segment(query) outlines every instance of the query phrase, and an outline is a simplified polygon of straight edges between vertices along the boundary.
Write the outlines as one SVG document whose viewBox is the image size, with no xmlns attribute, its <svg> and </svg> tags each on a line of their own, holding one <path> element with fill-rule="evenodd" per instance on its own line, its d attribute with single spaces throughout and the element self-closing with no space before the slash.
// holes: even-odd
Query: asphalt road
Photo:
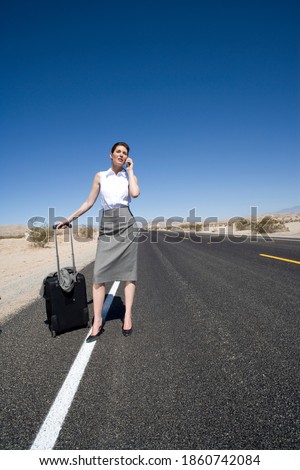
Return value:
<svg viewBox="0 0 300 470">
<path fill-rule="evenodd" d="M 265 254 L 300 261 L 300 242 L 279 240 L 272 242 L 248 240 L 240 244 L 204 236 L 201 243 L 179 238 L 165 240 L 166 235 L 161 232 L 142 242 L 139 248 L 139 280 L 134 309 L 134 333 L 129 339 L 122 336 L 120 319 L 123 311 L 123 293 L 120 286 L 108 316 L 104 333 L 97 342 L 54 449 L 300 449 L 300 340 L 299 320 L 300 316 L 300 265 L 259 256 Z M 2 327 L 0 338 L 1 370 L 1 449 L 29 449 L 87 334 L 86 328 L 52 338 L 45 322 L 45 300 L 40 299 L 22 310 Z M 88 296 L 91 300 L 92 264 L 82 270 L 86 277 Z"/>
</svg>

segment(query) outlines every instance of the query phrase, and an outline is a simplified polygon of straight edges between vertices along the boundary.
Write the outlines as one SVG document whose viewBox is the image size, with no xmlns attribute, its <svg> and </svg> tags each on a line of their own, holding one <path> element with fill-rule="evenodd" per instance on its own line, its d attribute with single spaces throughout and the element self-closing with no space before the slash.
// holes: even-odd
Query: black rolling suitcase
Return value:
<svg viewBox="0 0 300 470">
<path fill-rule="evenodd" d="M 44 281 L 44 297 L 46 301 L 46 308 L 48 324 L 53 337 L 60 333 L 70 330 L 89 326 L 89 316 L 87 302 L 85 278 L 83 274 L 76 272 L 73 244 L 73 237 L 72 228 L 70 225 L 70 242 L 71 246 L 73 267 L 60 270 L 56 226 L 53 226 L 57 261 L 57 273 L 48 276 Z M 71 285 L 67 286 L 69 291 L 63 289 L 60 285 L 63 285 L 62 278 L 63 273 L 69 274 L 72 279 Z"/>
</svg>

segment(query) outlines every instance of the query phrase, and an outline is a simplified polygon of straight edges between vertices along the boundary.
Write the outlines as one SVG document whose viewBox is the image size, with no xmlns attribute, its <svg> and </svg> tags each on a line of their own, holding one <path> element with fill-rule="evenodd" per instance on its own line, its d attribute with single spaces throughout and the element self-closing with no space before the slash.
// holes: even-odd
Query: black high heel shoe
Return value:
<svg viewBox="0 0 300 470">
<path fill-rule="evenodd" d="M 133 330 L 132 326 L 130 329 L 124 329 L 122 326 L 122 332 L 123 336 L 127 337 L 131 335 Z"/>
<path fill-rule="evenodd" d="M 103 326 L 102 324 L 101 327 L 99 329 L 98 333 L 95 335 L 89 335 L 87 339 L 86 340 L 87 343 L 90 343 L 96 341 L 100 336 L 103 332 L 104 331 Z"/>
</svg>

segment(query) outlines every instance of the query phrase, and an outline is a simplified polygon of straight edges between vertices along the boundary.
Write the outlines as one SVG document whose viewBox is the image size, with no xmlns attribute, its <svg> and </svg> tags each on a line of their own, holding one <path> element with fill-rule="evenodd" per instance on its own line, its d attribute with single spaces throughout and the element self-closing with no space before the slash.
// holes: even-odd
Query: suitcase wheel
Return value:
<svg viewBox="0 0 300 470">
<path fill-rule="evenodd" d="M 53 329 L 51 329 L 51 333 L 53 338 L 56 337 L 56 331 Z"/>
</svg>

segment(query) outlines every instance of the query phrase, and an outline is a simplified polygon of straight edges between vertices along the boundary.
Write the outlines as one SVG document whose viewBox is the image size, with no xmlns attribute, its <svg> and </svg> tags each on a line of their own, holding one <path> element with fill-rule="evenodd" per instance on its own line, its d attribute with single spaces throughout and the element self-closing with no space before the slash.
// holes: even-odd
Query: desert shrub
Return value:
<svg viewBox="0 0 300 470">
<path fill-rule="evenodd" d="M 44 247 L 50 242 L 54 241 L 54 230 L 52 226 L 50 227 L 47 225 L 43 225 L 41 226 L 32 226 L 28 227 L 28 229 L 25 235 L 26 237 L 26 241 L 35 247 Z"/>
<path fill-rule="evenodd" d="M 254 233 L 272 233 L 282 231 L 289 231 L 288 227 L 286 227 L 282 219 L 275 218 L 271 216 L 264 216 L 263 219 L 255 224 L 250 222 L 250 220 L 243 218 L 238 219 L 235 223 L 235 228 L 239 231 L 251 229 Z"/>
<path fill-rule="evenodd" d="M 180 224 L 180 228 L 184 230 L 192 230 L 201 231 L 202 229 L 202 224 L 190 223 L 182 223 L 184 224 Z"/>
<path fill-rule="evenodd" d="M 235 222 L 235 226 L 236 230 L 240 231 L 245 230 L 247 230 L 251 228 L 251 226 L 250 221 L 244 218 L 240 218 Z"/>
<path fill-rule="evenodd" d="M 164 228 L 166 228 L 166 230 L 176 230 L 176 231 L 180 229 L 181 229 L 181 227 L 173 225 L 168 225 Z"/>
<path fill-rule="evenodd" d="M 289 230 L 281 220 L 275 219 L 273 217 L 269 216 L 265 216 L 261 221 L 257 223 L 254 230 L 259 233 L 273 233 L 281 231 L 289 231 Z"/>
<path fill-rule="evenodd" d="M 49 232 L 48 227 L 40 227 L 32 226 L 34 227 L 30 227 L 27 233 L 27 236 L 26 241 L 30 243 L 32 246 L 37 247 L 45 247 L 47 244 L 49 240 Z"/>
</svg>

